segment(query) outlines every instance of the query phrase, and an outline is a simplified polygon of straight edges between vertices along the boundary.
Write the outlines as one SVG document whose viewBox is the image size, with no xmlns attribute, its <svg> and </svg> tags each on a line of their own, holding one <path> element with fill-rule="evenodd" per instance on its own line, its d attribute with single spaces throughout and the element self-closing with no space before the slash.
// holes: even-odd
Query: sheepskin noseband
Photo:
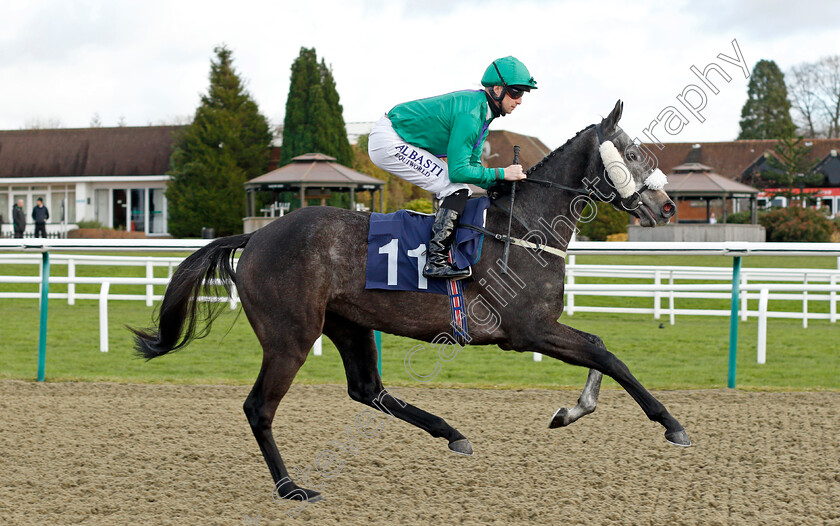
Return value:
<svg viewBox="0 0 840 526">
<path fill-rule="evenodd" d="M 662 190 L 667 183 L 667 178 L 665 174 L 658 168 L 657 168 L 646 178 L 644 183 L 649 189 L 654 190 Z"/>
<path fill-rule="evenodd" d="M 612 141 L 606 140 L 600 144 L 599 149 L 602 160 L 607 172 L 608 177 L 618 192 L 621 198 L 626 198 L 633 194 L 636 190 L 631 173 L 629 169 L 624 162 L 620 154 Z"/>
<path fill-rule="evenodd" d="M 630 171 L 612 141 L 606 140 L 599 147 L 600 154 L 610 180 L 618 192 L 621 198 L 626 198 L 633 194 L 637 190 Z M 662 190 L 667 183 L 667 177 L 658 167 L 644 180 L 644 186 L 652 190 Z"/>
</svg>

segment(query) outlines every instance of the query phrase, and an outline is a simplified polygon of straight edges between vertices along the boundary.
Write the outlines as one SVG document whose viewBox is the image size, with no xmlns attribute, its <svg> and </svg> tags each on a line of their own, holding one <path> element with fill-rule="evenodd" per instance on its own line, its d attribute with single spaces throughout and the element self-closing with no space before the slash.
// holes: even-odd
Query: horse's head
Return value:
<svg viewBox="0 0 840 526">
<path fill-rule="evenodd" d="M 676 206 L 663 189 L 666 182 L 664 174 L 658 169 L 655 157 L 644 152 L 618 125 L 623 109 L 623 104 L 619 99 L 611 113 L 595 127 L 598 136 L 600 156 L 603 163 L 599 178 L 595 182 L 587 181 L 588 186 L 599 199 L 631 214 L 639 219 L 641 225 L 650 227 L 667 223 L 676 211 Z"/>
</svg>

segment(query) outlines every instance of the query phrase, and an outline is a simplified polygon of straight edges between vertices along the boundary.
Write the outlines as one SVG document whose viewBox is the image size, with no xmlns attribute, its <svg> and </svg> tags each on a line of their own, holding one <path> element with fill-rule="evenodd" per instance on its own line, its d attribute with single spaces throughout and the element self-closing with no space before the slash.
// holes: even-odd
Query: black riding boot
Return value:
<svg viewBox="0 0 840 526">
<path fill-rule="evenodd" d="M 432 236 L 427 253 L 427 262 L 423 270 L 424 278 L 452 279 L 457 280 L 471 276 L 471 268 L 463 269 L 454 269 L 448 258 L 450 247 L 454 239 L 460 216 L 460 212 L 442 207 L 436 213 L 432 231 Z"/>
</svg>

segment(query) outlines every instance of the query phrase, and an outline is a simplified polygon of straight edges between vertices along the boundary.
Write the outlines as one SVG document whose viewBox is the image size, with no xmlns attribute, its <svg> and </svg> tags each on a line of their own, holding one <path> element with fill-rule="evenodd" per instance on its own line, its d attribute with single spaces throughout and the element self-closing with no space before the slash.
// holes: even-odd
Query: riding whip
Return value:
<svg viewBox="0 0 840 526">
<path fill-rule="evenodd" d="M 503 263 L 501 271 L 501 274 L 506 274 L 508 267 L 508 259 L 510 243 L 510 236 L 512 219 L 516 188 L 516 181 L 513 181 L 512 184 L 508 226 L 507 233 L 507 237 L 505 243 L 503 255 Z M 514 151 L 513 164 L 515 165 L 519 164 L 519 160 L 520 146 L 514 145 Z"/>
</svg>

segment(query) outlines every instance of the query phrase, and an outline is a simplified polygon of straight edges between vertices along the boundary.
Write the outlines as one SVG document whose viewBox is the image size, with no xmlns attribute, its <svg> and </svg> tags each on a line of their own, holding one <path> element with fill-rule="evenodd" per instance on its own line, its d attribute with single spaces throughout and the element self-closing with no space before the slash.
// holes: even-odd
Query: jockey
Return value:
<svg viewBox="0 0 840 526">
<path fill-rule="evenodd" d="M 372 161 L 379 167 L 434 194 L 440 203 L 435 219 L 423 274 L 426 278 L 461 279 L 471 275 L 471 269 L 454 269 L 448 259 L 448 253 L 461 215 L 471 192 L 467 183 L 486 188 L 501 180 L 516 181 L 526 177 L 519 163 L 503 168 L 486 168 L 481 165 L 480 159 L 489 124 L 496 118 L 509 114 L 520 104 L 524 93 L 536 88 L 536 82 L 522 62 L 511 56 L 496 60 L 488 66 L 481 80 L 484 90 L 466 90 L 400 104 L 394 107 L 376 123 L 369 137 L 369 154 Z"/>
</svg>

